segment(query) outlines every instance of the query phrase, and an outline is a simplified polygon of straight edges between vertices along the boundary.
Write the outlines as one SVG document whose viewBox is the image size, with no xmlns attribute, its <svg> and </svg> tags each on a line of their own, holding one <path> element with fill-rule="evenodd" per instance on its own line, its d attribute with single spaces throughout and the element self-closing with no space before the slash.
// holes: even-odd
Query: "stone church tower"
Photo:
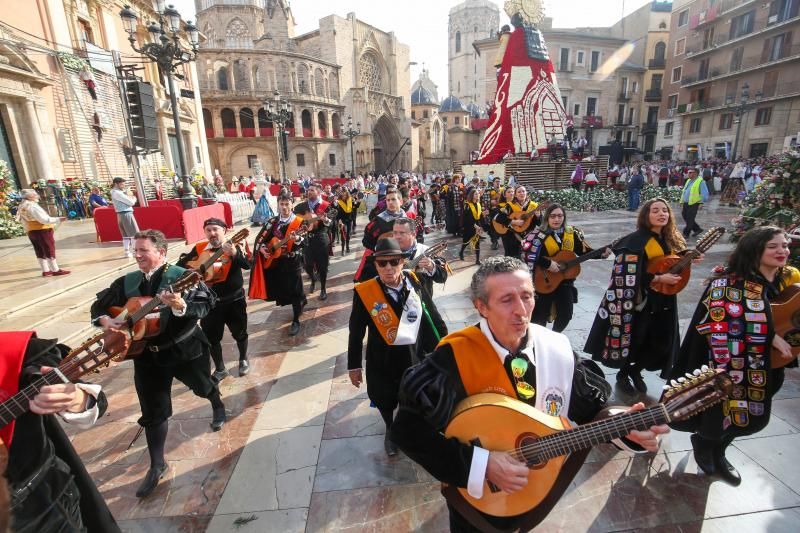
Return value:
<svg viewBox="0 0 800 533">
<path fill-rule="evenodd" d="M 499 29 L 499 7 L 495 3 L 488 0 L 466 0 L 449 11 L 449 43 L 448 48 L 449 94 L 457 97 L 464 105 L 475 104 L 482 109 L 486 107 L 489 96 L 485 94 L 485 84 L 483 79 L 486 71 L 485 64 L 486 58 L 478 55 L 473 46 L 473 42 L 495 37 Z"/>
</svg>

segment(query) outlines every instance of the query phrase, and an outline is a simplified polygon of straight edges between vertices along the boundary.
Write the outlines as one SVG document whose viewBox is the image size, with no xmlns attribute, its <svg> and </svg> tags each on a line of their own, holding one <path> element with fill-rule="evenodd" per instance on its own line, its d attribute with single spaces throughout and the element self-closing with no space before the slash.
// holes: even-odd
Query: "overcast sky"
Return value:
<svg viewBox="0 0 800 533">
<path fill-rule="evenodd" d="M 442 99 L 447 93 L 447 33 L 448 15 L 450 8 L 462 2 L 454 0 L 292 0 L 291 5 L 297 25 L 295 29 L 297 35 L 318 29 L 318 20 L 332 13 L 344 17 L 349 12 L 355 12 L 358 18 L 385 31 L 394 31 L 402 42 L 410 46 L 411 60 L 418 63 L 412 67 L 412 83 L 417 79 L 423 63 L 428 67 Z M 553 17 L 555 27 L 609 26 L 620 19 L 623 13 L 627 14 L 650 2 L 650 0 L 544 0 L 546 15 Z M 194 19 L 195 0 L 170 0 L 186 19 Z M 491 0 L 500 7 L 501 25 L 508 21 L 503 9 L 503 0 Z"/>
</svg>

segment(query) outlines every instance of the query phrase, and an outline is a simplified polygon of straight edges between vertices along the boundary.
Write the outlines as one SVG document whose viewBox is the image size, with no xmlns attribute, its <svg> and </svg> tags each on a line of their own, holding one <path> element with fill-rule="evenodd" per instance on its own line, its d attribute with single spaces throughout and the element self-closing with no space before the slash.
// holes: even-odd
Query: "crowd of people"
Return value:
<svg viewBox="0 0 800 533">
<path fill-rule="evenodd" d="M 525 186 L 499 176 L 421 175 L 356 176 L 328 186 L 305 177 L 281 183 L 276 212 L 267 218 L 251 242 L 230 240 L 225 222 L 212 217 L 204 222 L 205 240 L 189 248 L 174 265 L 166 262 L 167 242 L 160 231 L 135 227 L 126 213 L 134 202 L 116 179 L 112 197 L 127 248 L 138 266 L 100 291 L 91 307 L 92 323 L 108 332 L 129 331 L 141 354 L 134 359 L 134 382 L 151 466 L 135 491 L 138 498 L 151 496 L 170 467 L 164 452 L 172 410 L 171 383 L 177 379 L 210 403 L 211 431 L 223 431 L 227 418 L 218 383 L 230 378 L 221 343 L 226 326 L 235 342 L 239 377 L 250 373 L 247 299 L 293 307 L 286 335 L 300 335 L 303 310 L 318 287 L 321 306 L 327 300 L 330 257 L 349 254 L 361 220 L 361 259 L 355 272 L 347 354 L 348 375 L 353 387 L 366 383 L 368 396 L 386 424 L 385 451 L 390 458 L 401 450 L 438 479 L 479 499 L 486 486 L 513 494 L 527 487 L 529 466 L 511 454 L 443 435 L 460 402 L 476 394 L 492 390 L 551 415 L 586 424 L 598 417 L 611 391 L 600 366 L 616 370 L 616 384 L 629 397 L 648 391 L 642 371 L 656 371 L 665 379 L 675 379 L 704 365 L 731 373 L 732 399 L 672 428 L 690 432 L 694 456 L 701 470 L 738 486 L 742 477 L 724 454 L 733 439 L 760 431 L 770 419 L 770 401 L 782 384 L 784 370 L 770 363 L 770 348 L 789 361 L 792 347 L 776 333 L 769 305 L 788 286 L 800 282 L 800 272 L 788 266 L 788 239 L 782 230 L 768 226 L 745 233 L 726 263 L 709 281 L 682 343 L 676 295 L 663 289 L 680 283 L 680 275 L 649 272 L 648 264 L 687 249 L 686 239 L 698 234 L 697 211 L 714 189 L 708 180 L 731 167 L 726 179 L 735 179 L 745 165 L 708 161 L 698 165 L 642 164 L 631 176 L 660 184 L 663 166 L 669 183 L 683 186 L 681 205 L 685 226 L 681 232 L 669 201 L 657 197 L 636 206 L 636 229 L 608 244 L 593 248 L 581 229 L 568 223 L 568 211 L 560 204 L 538 205 Z M 68 531 L 118 531 L 116 524 L 68 445 L 52 446 L 59 436 L 46 428 L 53 415 L 91 425 L 107 406 L 99 386 L 61 383 L 39 389 L 11 432 L 9 481 L 15 529 L 52 531 L 66 523 Z M 562 260 L 566 252 L 572 257 L 604 258 L 614 254 L 609 285 L 600 302 L 583 350 L 591 359 L 576 357 L 565 331 L 580 295 Z M 433 298 L 433 284 L 443 284 L 452 271 L 445 254 L 426 239 L 456 243 L 460 262 L 471 252 L 475 265 L 468 294 L 480 317 L 478 324 L 450 333 Z M 16 335 L 1 346 L 0 379 L 12 393 L 61 360 L 55 342 Z M 457 492 L 446 494 L 452 531 L 530 528 L 531 515 L 501 518 L 476 511 Z M 668 426 L 654 423 L 614 441 L 619 447 L 637 452 L 655 452 Z M 29 232 L 43 268 L 60 275 L 46 236 L 35 234 L 56 222 L 31 212 Z M 155 320 L 151 333 L 136 338 L 131 317 L 114 311 L 143 299 L 159 303 L 143 320 Z M 172 288 L 192 271 L 203 279 L 182 292 Z M 488 239 L 491 253 L 503 246 L 503 252 L 482 257 L 482 244 Z M 634 400 L 621 410 L 636 411 L 645 407 Z M 616 171 L 630 183 L 629 169 L 617 167 Z M 362 205 L 370 207 L 363 220 L 357 216 Z M 300 187 L 302 199 L 291 194 L 294 183 Z M 50 495 L 58 493 L 59 506 L 50 504 Z M 590 166 L 580 181 L 595 174 Z"/>
</svg>

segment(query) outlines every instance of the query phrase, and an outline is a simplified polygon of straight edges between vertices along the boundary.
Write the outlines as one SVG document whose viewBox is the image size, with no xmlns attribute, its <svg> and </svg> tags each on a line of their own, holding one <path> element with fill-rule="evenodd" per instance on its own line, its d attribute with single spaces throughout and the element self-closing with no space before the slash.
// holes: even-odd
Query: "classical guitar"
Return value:
<svg viewBox="0 0 800 533">
<path fill-rule="evenodd" d="M 424 251 L 417 257 L 410 260 L 403 268 L 407 270 L 416 270 L 420 262 L 424 258 L 433 258 L 442 256 L 447 249 L 448 246 L 446 242 L 440 241 Z"/>
<path fill-rule="evenodd" d="M 22 415 L 29 411 L 30 401 L 44 386 L 68 383 L 76 380 L 86 374 L 108 366 L 112 360 L 121 360 L 127 350 L 129 342 L 128 336 L 124 333 L 114 329 L 111 329 L 97 333 L 79 346 L 71 350 L 62 360 L 58 367 L 44 374 L 26 387 L 0 404 L 0 428 L 4 427 Z"/>
<path fill-rule="evenodd" d="M 226 262 L 231 260 L 231 258 L 224 258 L 221 263 L 218 263 L 224 252 L 221 246 L 215 252 L 207 248 L 201 252 L 195 260 L 187 262 L 187 268 L 199 272 L 203 277 L 205 282 L 210 285 L 222 281 L 222 272 L 223 274 L 222 262 Z M 239 244 L 249 236 L 249 228 L 244 228 L 235 233 L 228 242 L 235 246 Z"/>
<path fill-rule="evenodd" d="M 141 296 L 129 298 L 124 306 L 113 306 L 109 308 L 109 314 L 117 320 L 125 320 L 133 342 L 125 355 L 125 359 L 130 359 L 140 354 L 144 349 L 148 338 L 157 336 L 160 331 L 160 314 L 156 308 L 163 303 L 158 297 Z M 169 292 L 178 293 L 185 291 L 198 284 L 202 279 L 199 273 L 192 271 L 186 271 L 178 280 L 164 289 Z"/>
<path fill-rule="evenodd" d="M 692 261 L 711 248 L 725 233 L 725 227 L 714 227 L 703 234 L 697 242 L 695 249 L 688 251 L 681 255 L 668 255 L 648 261 L 647 272 L 654 275 L 670 274 L 679 275 L 681 279 L 676 285 L 667 285 L 663 283 L 652 283 L 651 287 L 657 292 L 668 295 L 676 294 L 685 288 L 690 278 Z"/>
<path fill-rule="evenodd" d="M 338 216 L 338 212 L 336 205 L 332 204 L 327 207 L 323 213 L 319 215 L 311 211 L 309 211 L 303 215 L 299 215 L 303 218 L 305 224 L 309 227 L 309 231 L 314 231 L 322 221 L 323 217 L 333 221 Z"/>
<path fill-rule="evenodd" d="M 567 250 L 562 250 L 548 258 L 552 261 L 555 261 L 559 266 L 560 271 L 555 273 L 537 265 L 534 272 L 534 283 L 536 294 L 549 294 L 556 290 L 562 281 L 567 280 L 573 280 L 577 278 L 581 271 L 580 263 L 597 258 L 601 256 L 607 248 L 613 247 L 615 243 L 610 244 L 594 250 L 578 257 L 574 252 Z"/>
<path fill-rule="evenodd" d="M 512 494 L 502 491 L 491 483 L 485 482 L 483 495 L 479 500 L 470 496 L 466 489 L 458 488 L 455 497 L 464 499 L 470 505 L 483 513 L 497 517 L 510 517 L 534 511 L 538 522 L 542 520 L 557 502 L 557 497 L 546 498 L 556 485 L 565 489 L 578 470 L 569 468 L 562 471 L 568 455 L 625 436 L 633 430 L 644 430 L 652 426 L 686 419 L 726 398 L 734 383 L 723 370 L 714 370 L 704 367 L 666 387 L 660 402 L 643 410 L 616 415 L 574 428 L 566 418 L 549 416 L 527 404 L 501 394 L 484 393 L 471 396 L 459 403 L 445 432 L 446 437 L 456 437 L 461 443 L 477 445 L 490 451 L 504 450 L 528 466 L 530 470 L 526 487 Z M 444 495 L 448 497 L 449 490 L 443 490 Z"/>
<path fill-rule="evenodd" d="M 781 336 L 790 346 L 794 358 L 790 359 L 783 358 L 775 349 L 771 350 L 771 365 L 772 369 L 785 367 L 800 355 L 800 284 L 793 284 L 784 289 L 778 297 L 771 302 L 772 316 L 776 335 Z"/>
<path fill-rule="evenodd" d="M 288 234 L 282 239 L 274 237 L 266 244 L 264 249 L 261 252 L 263 257 L 264 257 L 262 265 L 263 269 L 268 269 L 271 265 L 273 261 L 280 257 L 283 253 L 283 247 L 288 243 L 306 234 L 310 229 L 305 226 L 301 226 L 296 230 Z"/>
<path fill-rule="evenodd" d="M 492 221 L 493 227 L 497 234 L 504 235 L 510 230 L 515 233 L 524 233 L 528 231 L 535 218 L 539 216 L 543 207 L 541 205 L 528 211 L 513 212 L 507 216 L 511 220 L 509 221 L 521 220 L 525 223 L 517 227 L 513 225 L 507 226 L 501 224 L 494 219 Z"/>
</svg>

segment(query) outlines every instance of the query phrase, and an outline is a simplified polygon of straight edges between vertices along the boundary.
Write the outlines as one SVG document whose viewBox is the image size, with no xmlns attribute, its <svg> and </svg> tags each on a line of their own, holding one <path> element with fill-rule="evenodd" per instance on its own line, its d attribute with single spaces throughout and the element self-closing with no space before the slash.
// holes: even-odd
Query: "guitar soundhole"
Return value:
<svg viewBox="0 0 800 533">
<path fill-rule="evenodd" d="M 542 467 L 547 463 L 542 461 L 539 456 L 534 453 L 535 448 L 535 444 L 539 437 L 534 434 L 530 433 L 523 433 L 517 439 L 516 446 L 520 451 L 530 469 L 537 469 Z"/>
</svg>

